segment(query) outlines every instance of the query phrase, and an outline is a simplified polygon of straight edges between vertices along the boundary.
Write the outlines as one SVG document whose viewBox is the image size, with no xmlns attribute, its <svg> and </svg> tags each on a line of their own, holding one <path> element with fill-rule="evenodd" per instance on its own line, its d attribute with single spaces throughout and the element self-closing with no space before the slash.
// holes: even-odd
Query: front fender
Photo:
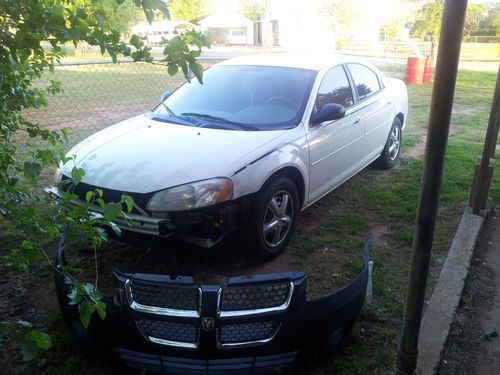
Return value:
<svg viewBox="0 0 500 375">
<path fill-rule="evenodd" d="M 269 178 L 276 173 L 285 168 L 290 167 L 294 168 L 301 174 L 304 186 L 302 186 L 304 193 L 304 206 L 307 206 L 307 201 L 309 181 L 308 164 L 309 166 L 309 158 L 307 150 L 307 141 L 304 134 L 294 141 L 280 146 L 264 154 L 258 158 L 235 172 L 231 177 L 234 183 L 233 199 L 246 195 L 258 192 Z"/>
</svg>

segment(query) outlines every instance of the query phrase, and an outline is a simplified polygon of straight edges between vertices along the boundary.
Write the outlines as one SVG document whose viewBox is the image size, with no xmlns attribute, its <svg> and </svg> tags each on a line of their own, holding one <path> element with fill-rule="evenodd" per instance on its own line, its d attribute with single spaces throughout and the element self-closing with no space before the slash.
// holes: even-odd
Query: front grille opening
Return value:
<svg viewBox="0 0 500 375">
<path fill-rule="evenodd" d="M 156 320 L 138 320 L 137 324 L 142 333 L 150 338 L 154 338 L 174 342 L 188 343 L 193 344 L 197 342 L 198 338 L 198 331 L 196 326 L 192 324 L 185 324 Z"/>
<path fill-rule="evenodd" d="M 219 339 L 221 344 L 239 344 L 272 339 L 276 334 L 280 326 L 280 323 L 273 321 L 268 321 L 265 322 L 224 325 L 220 329 L 220 335 Z"/>
<path fill-rule="evenodd" d="M 134 301 L 142 305 L 182 310 L 199 310 L 199 292 L 198 288 L 192 287 L 173 287 L 166 285 L 152 283 L 135 280 L 130 280 L 130 286 L 133 298 Z"/>
<path fill-rule="evenodd" d="M 283 282 L 285 283 L 273 284 L 269 284 L 256 287 L 225 287 L 222 289 L 221 302 L 221 311 L 235 311 L 259 309 L 276 307 L 284 304 L 288 299 L 290 291 L 290 282 Z"/>
</svg>

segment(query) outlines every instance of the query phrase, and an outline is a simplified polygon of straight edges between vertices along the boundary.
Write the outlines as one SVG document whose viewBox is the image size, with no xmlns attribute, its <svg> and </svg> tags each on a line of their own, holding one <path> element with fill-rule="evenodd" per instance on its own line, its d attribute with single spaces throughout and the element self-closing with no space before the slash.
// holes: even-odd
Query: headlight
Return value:
<svg viewBox="0 0 500 375">
<path fill-rule="evenodd" d="M 212 179 L 206 180 L 191 183 L 171 188 L 158 192 L 152 197 L 147 205 L 147 209 L 151 211 L 162 212 L 178 211 L 209 206 L 227 201 L 232 198 L 233 190 L 233 184 L 231 180 L 227 178 L 216 178 Z"/>
</svg>

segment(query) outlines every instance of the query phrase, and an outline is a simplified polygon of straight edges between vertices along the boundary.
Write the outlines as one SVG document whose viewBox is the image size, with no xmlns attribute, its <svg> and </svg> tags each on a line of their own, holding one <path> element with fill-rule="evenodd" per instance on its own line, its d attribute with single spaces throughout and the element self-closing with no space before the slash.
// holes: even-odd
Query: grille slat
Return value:
<svg viewBox="0 0 500 375">
<path fill-rule="evenodd" d="M 272 321 L 265 322 L 249 323 L 225 325 L 220 328 L 220 344 L 236 344 L 247 343 L 271 339 L 276 333 L 280 325 L 278 322 Z"/>
<path fill-rule="evenodd" d="M 199 306 L 199 292 L 198 288 L 182 287 L 172 287 L 165 285 L 151 283 L 134 280 L 130 280 L 130 287 L 134 301 L 142 305 L 164 308 L 183 310 L 198 310 Z"/>
<path fill-rule="evenodd" d="M 184 343 L 189 343 L 193 344 L 197 342 L 198 334 L 198 330 L 196 326 L 192 324 L 185 324 L 156 320 L 138 320 L 137 324 L 144 334 L 149 337 L 162 340 Z"/>
<path fill-rule="evenodd" d="M 284 304 L 288 300 L 290 289 L 290 282 L 270 285 L 265 285 L 254 287 L 225 287 L 222 289 L 221 302 L 220 306 L 222 311 L 235 311 L 259 309 L 276 307 Z"/>
</svg>

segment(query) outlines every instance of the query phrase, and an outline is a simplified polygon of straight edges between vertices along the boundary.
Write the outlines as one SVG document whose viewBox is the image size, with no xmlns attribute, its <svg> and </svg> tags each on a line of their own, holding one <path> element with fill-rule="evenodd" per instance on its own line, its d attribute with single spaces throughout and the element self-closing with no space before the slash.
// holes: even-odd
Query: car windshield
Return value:
<svg viewBox="0 0 500 375">
<path fill-rule="evenodd" d="M 317 72 L 311 70 L 285 67 L 263 66 L 235 66 L 223 65 L 214 67 L 204 72 L 202 85 L 194 79 L 180 87 L 159 106 L 153 112 L 153 119 L 176 122 L 185 125 L 218 128 L 236 130 L 267 130 L 288 129 L 297 126 L 300 121 L 315 77 Z"/>
</svg>

